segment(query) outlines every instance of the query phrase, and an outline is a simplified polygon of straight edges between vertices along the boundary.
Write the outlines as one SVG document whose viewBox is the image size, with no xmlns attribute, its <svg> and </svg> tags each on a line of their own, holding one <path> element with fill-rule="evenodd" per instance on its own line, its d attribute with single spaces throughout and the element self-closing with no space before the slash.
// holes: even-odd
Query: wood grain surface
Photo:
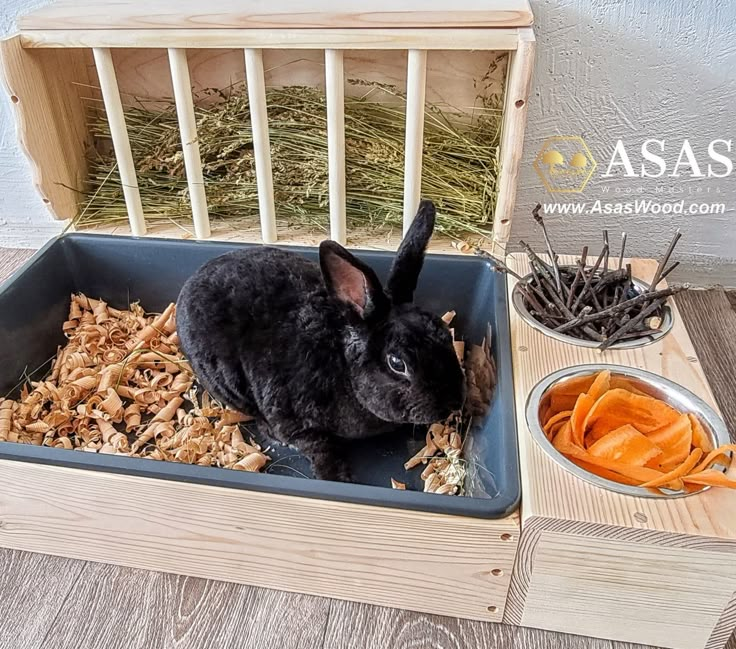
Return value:
<svg viewBox="0 0 736 649">
<path fill-rule="evenodd" d="M 84 188 L 87 178 L 87 149 L 91 142 L 86 126 L 85 110 L 80 97 L 82 93 L 96 95 L 90 88 L 89 70 L 92 63 L 92 51 L 75 49 L 53 50 L 28 50 L 21 48 L 19 36 L 0 41 L 0 77 L 13 105 L 21 148 L 29 160 L 36 189 L 54 217 L 58 219 L 72 218 L 77 212 L 78 192 Z"/>
<path fill-rule="evenodd" d="M 198 0 L 159 0 L 154 4 L 142 4 L 136 0 L 119 0 L 113 3 L 96 0 L 58 0 L 51 5 L 29 13 L 19 20 L 20 29 L 64 29 L 87 28 L 99 29 L 224 28 L 259 28 L 294 27 L 298 28 L 375 27 L 508 27 L 529 26 L 533 21 L 528 0 L 457 0 L 451 4 L 444 0 L 376 0 L 370 3 L 359 0 L 342 0 L 339 4 L 328 0 L 313 0 L 307 4 L 300 0 L 278 0 L 245 3 L 237 0 L 212 0 L 205 4 Z"/>
<path fill-rule="evenodd" d="M 499 624 L 483 623 L 225 583 L 0 549 L 0 649 L 152 649 L 281 649 L 477 649 L 634 649 L 641 646 Z M 722 342 L 736 339 L 736 316 L 722 290 L 683 293 L 676 299 L 715 396 L 732 431 L 736 430 L 736 415 L 727 403 L 736 403 L 732 370 L 736 365 L 736 346 Z M 33 252 L 0 249 L 0 282 Z M 736 636 L 732 636 L 726 647 L 736 649 Z M 112 620 L 120 621 L 116 630 L 110 630 Z M 703 326 L 702 312 L 710 315 Z M 152 639 L 157 644 L 141 644 Z"/>
</svg>

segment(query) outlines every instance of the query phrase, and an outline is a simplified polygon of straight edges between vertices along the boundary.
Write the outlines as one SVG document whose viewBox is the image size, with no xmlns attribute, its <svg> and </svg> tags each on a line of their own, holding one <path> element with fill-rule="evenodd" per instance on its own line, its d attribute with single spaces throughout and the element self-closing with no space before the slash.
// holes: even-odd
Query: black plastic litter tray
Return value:
<svg viewBox="0 0 736 649">
<path fill-rule="evenodd" d="M 498 382 L 489 411 L 483 421 L 477 421 L 466 442 L 465 457 L 469 468 L 468 497 L 447 496 L 421 492 L 420 467 L 407 472 L 402 465 L 424 444 L 424 430 L 418 430 L 413 436 L 387 435 L 354 444 L 350 451 L 356 485 L 309 479 L 309 464 L 291 448 L 275 446 L 268 453 L 274 460 L 267 473 L 257 474 L 223 469 L 0 442 L 0 458 L 267 492 L 389 507 L 486 518 L 502 518 L 517 509 L 520 493 L 507 296 L 505 275 L 494 272 L 491 262 L 475 257 L 428 255 L 415 296 L 418 304 L 439 314 L 454 308 L 456 335 L 468 344 L 481 342 L 490 327 L 493 333 L 493 353 L 497 367 Z M 50 241 L 0 288 L 0 396 L 10 393 L 24 374 L 42 366 L 65 340 L 60 329 L 68 313 L 70 293 L 79 292 L 106 300 L 113 307 L 124 308 L 137 299 L 147 311 L 161 310 L 176 299 L 183 282 L 205 261 L 245 244 L 188 241 L 81 234 L 69 234 Z M 394 255 L 385 252 L 356 251 L 384 278 Z M 407 484 L 408 491 L 392 490 L 389 484 L 392 477 Z M 312 248 L 289 248 L 315 260 L 318 252 Z M 31 377 L 39 380 L 49 369 L 48 364 Z"/>
</svg>

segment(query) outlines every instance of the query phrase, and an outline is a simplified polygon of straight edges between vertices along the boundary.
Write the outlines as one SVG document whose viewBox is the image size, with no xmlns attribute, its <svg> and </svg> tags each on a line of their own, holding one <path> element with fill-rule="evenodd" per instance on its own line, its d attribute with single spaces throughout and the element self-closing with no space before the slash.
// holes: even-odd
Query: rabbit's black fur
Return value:
<svg viewBox="0 0 736 649">
<path fill-rule="evenodd" d="M 340 449 L 341 439 L 367 437 L 392 430 L 402 423 L 427 424 L 442 419 L 463 405 L 464 381 L 447 326 L 438 317 L 410 304 L 434 224 L 435 211 L 432 202 L 424 201 L 394 260 L 385 292 L 373 270 L 332 240 L 321 243 L 319 266 L 294 252 L 268 247 L 234 251 L 207 262 L 185 283 L 177 302 L 177 327 L 183 348 L 204 388 L 228 406 L 262 418 L 274 438 L 299 449 L 311 460 L 316 478 L 350 480 Z M 408 370 L 402 375 L 390 368 L 387 355 L 396 355 Z"/>
</svg>

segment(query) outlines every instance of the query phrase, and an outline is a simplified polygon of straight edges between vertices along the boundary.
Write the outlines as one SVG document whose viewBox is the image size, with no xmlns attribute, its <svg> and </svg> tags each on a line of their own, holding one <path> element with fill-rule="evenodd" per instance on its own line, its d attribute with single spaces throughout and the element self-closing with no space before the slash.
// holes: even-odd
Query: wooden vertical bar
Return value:
<svg viewBox="0 0 736 649">
<path fill-rule="evenodd" d="M 271 160 L 264 72 L 262 56 L 262 49 L 245 48 L 245 55 L 246 74 L 255 157 L 259 207 L 262 234 L 262 238 L 265 243 L 274 243 L 277 238 Z"/>
<path fill-rule="evenodd" d="M 426 82 L 427 50 L 408 50 L 407 84 L 406 91 L 407 98 L 406 111 L 405 156 L 403 229 L 405 235 L 415 216 L 421 196 L 422 159 Z"/>
<path fill-rule="evenodd" d="M 326 88 L 329 177 L 329 201 L 331 238 L 341 244 L 346 244 L 346 189 L 345 166 L 345 127 L 344 104 L 344 73 L 343 54 L 342 50 L 325 49 Z"/>
<path fill-rule="evenodd" d="M 534 62 L 535 42 L 534 34 L 532 28 L 520 28 L 518 48 L 509 53 L 510 60 L 508 68 L 500 149 L 500 169 L 497 200 L 493 228 L 494 235 L 493 239 L 494 249 L 498 247 L 503 251 L 511 233 L 511 225 L 515 204 L 520 162 L 522 154 L 527 111 L 527 105 Z"/>
<path fill-rule="evenodd" d="M 186 50 L 179 48 L 169 48 L 168 53 L 180 132 L 196 238 L 201 239 L 210 237 L 210 226 L 197 133 L 191 85 Z"/>
<path fill-rule="evenodd" d="M 142 236 L 146 234 L 146 228 L 140 194 L 121 99 L 111 52 L 108 48 L 93 48 L 93 53 L 109 126 L 130 224 L 131 231 L 134 236 Z"/>
</svg>

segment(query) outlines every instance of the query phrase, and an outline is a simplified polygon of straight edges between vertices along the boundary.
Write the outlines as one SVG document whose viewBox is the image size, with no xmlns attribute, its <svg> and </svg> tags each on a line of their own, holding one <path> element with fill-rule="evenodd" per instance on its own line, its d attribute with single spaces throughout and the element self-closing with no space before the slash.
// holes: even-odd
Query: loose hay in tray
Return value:
<svg viewBox="0 0 736 649">
<path fill-rule="evenodd" d="M 489 237 L 496 202 L 501 115 L 500 96 L 478 97 L 478 105 L 465 112 L 446 106 L 427 103 L 425 115 L 422 193 L 433 198 L 438 208 L 437 231 L 453 237 Z M 352 80 L 351 84 L 365 87 L 364 95 L 345 97 L 345 120 L 347 216 L 349 227 L 377 231 L 401 228 L 403 205 L 405 97 L 393 87 Z M 326 109 L 324 91 L 309 87 L 267 88 L 269 128 L 276 214 L 279 225 L 322 233 L 328 230 L 328 173 Z M 218 100 L 199 102 L 195 110 L 199 144 L 210 216 L 243 228 L 259 224 L 255 162 L 247 94 L 241 84 L 225 92 L 212 90 L 202 93 L 201 99 Z M 148 223 L 173 221 L 190 227 L 191 211 L 174 102 L 136 98 L 136 104 L 124 109 L 143 207 Z M 97 155 L 90 160 L 89 188 L 76 223 L 80 227 L 127 222 L 128 217 L 114 154 L 109 146 L 110 130 L 103 108 L 95 104 L 90 112 L 90 130 L 100 144 Z"/>
<path fill-rule="evenodd" d="M 72 295 L 69 316 L 62 329 L 70 342 L 57 352 L 50 375 L 41 381 L 30 381 L 23 385 L 19 399 L 5 399 L 0 402 L 0 440 L 109 454 L 123 455 L 258 472 L 269 459 L 252 440 L 246 442 L 238 424 L 250 420 L 248 416 L 224 408 L 205 393 L 198 394 L 191 369 L 179 349 L 175 325 L 175 307 L 173 303 L 160 315 L 147 315 L 139 304 L 132 304 L 129 310 L 114 310 L 104 302 L 81 295 Z"/>
<path fill-rule="evenodd" d="M 0 442 L 42 445 L 70 450 L 127 456 L 257 472 L 263 470 L 271 458 L 251 437 L 246 442 L 239 424 L 251 421 L 253 417 L 224 408 L 205 392 L 199 393 L 192 370 L 179 348 L 175 319 L 175 304 L 171 304 L 160 314 L 147 314 L 139 304 L 132 304 L 128 310 L 113 309 L 103 301 L 80 294 L 71 296 L 69 316 L 62 329 L 69 342 L 58 349 L 49 375 L 41 381 L 25 380 L 18 398 L 0 398 Z M 454 343 L 459 359 L 464 359 L 469 394 L 463 413 L 455 413 L 445 422 L 433 425 L 427 434 L 427 445 L 409 465 L 427 464 L 422 476 L 425 491 L 460 495 L 464 494 L 465 467 L 461 430 L 469 428 L 472 416 L 485 413 L 494 382 L 488 346 L 471 346 L 467 355 L 462 341 Z M 455 314 L 450 311 L 444 318 L 449 325 Z M 402 483 L 392 481 L 393 488 L 402 488 Z"/>
</svg>

